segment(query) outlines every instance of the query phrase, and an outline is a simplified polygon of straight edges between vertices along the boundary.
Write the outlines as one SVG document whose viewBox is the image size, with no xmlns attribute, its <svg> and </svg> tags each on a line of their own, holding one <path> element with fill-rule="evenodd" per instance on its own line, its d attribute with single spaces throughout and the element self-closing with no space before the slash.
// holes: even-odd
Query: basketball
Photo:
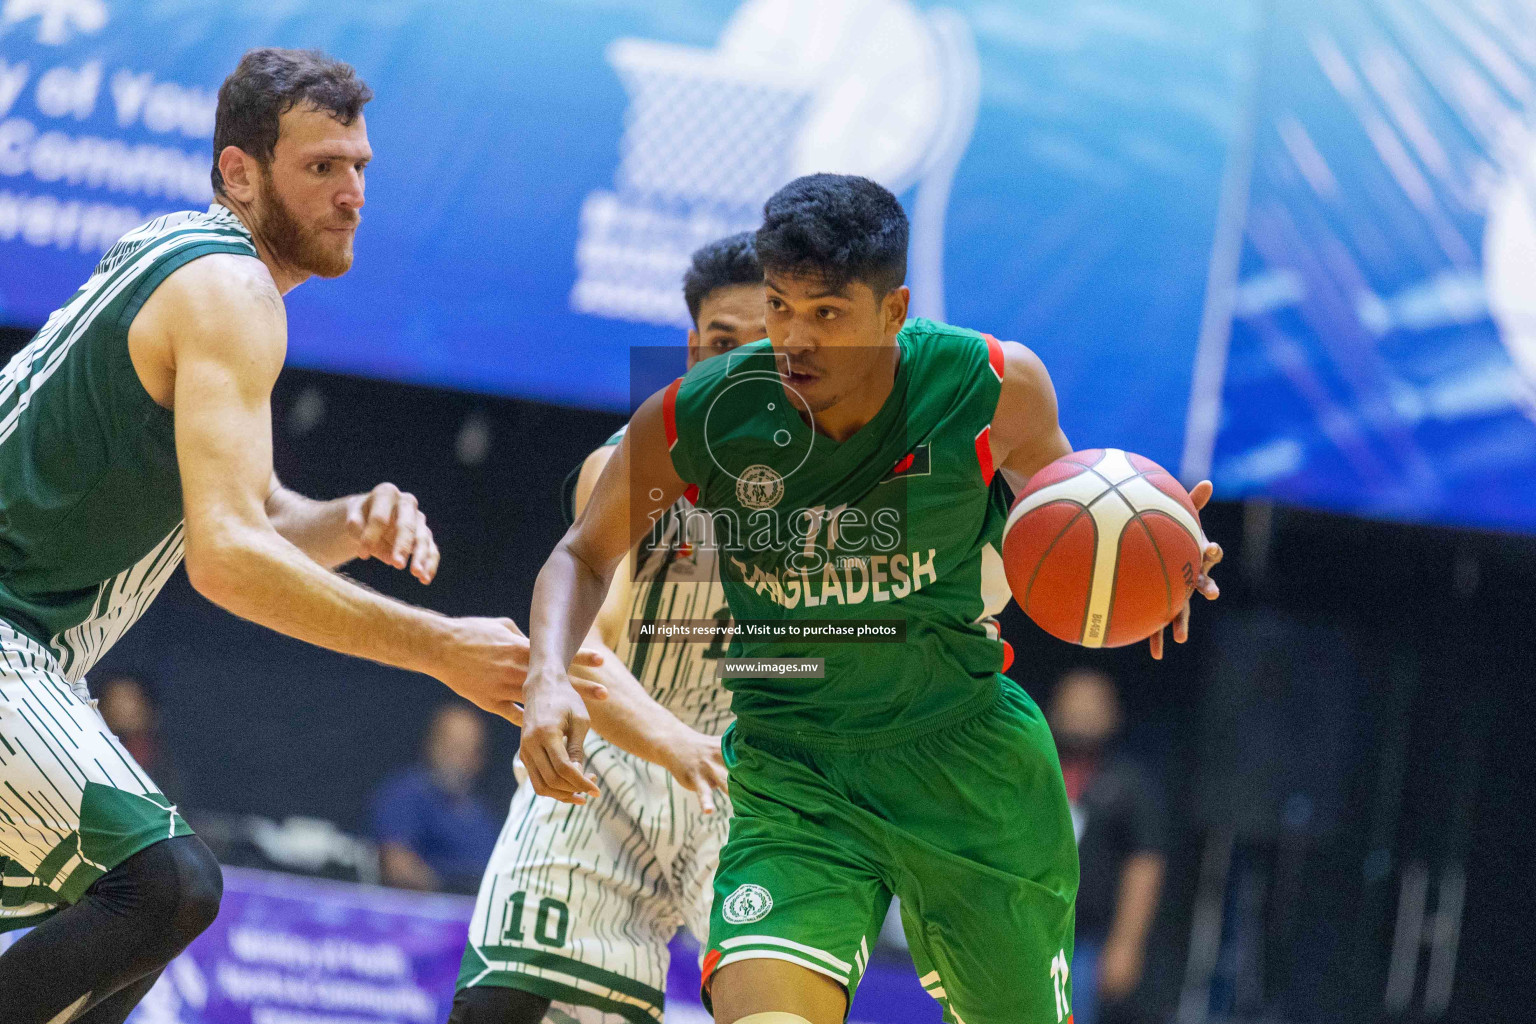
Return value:
<svg viewBox="0 0 1536 1024">
<path fill-rule="evenodd" d="M 1181 484 L 1159 465 L 1139 455 L 1115 449 L 1093 449 L 1066 455 L 1037 472 L 1014 502 L 1005 526 L 1002 556 L 1010 588 L 1019 605 L 1042 628 L 1059 639 L 1088 647 L 1117 647 L 1143 640 L 1168 624 L 1189 597 L 1200 571 L 1202 551 L 1207 544 L 1195 506 Z"/>
</svg>

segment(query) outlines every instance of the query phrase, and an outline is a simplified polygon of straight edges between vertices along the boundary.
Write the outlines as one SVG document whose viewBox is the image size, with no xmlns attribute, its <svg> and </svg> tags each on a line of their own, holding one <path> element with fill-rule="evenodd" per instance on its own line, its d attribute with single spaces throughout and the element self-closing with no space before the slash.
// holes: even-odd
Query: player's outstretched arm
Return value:
<svg viewBox="0 0 1536 1024">
<path fill-rule="evenodd" d="M 565 668 L 592 626 L 608 592 L 615 570 L 626 554 L 686 488 L 673 467 L 664 434 L 661 392 L 642 404 L 597 482 L 585 507 L 546 561 L 535 584 L 530 622 L 531 653 L 525 696 L 521 757 L 536 793 L 579 804 L 597 789 L 583 772 L 582 744 L 591 723 L 586 709 L 573 691 Z"/>
<path fill-rule="evenodd" d="M 452 619 L 384 597 L 326 570 L 274 530 L 265 508 L 272 477 L 270 392 L 284 357 L 286 324 L 282 303 L 265 267 L 252 258 L 213 254 L 181 268 L 156 290 L 134 321 L 130 342 L 142 350 L 165 352 L 174 371 L 170 392 L 186 519 L 186 565 L 192 584 L 206 597 L 238 615 L 319 646 L 432 675 L 484 709 L 513 718 L 527 666 L 527 644 L 508 620 Z"/>
<path fill-rule="evenodd" d="M 1073 450 L 1058 421 L 1058 405 L 1053 385 L 1044 364 L 1031 350 L 1016 342 L 1003 342 L 1004 374 L 997 410 L 992 421 L 991 436 L 995 462 L 1015 491 L 1019 491 L 1038 470 Z M 1195 590 L 1211 601 L 1219 595 L 1219 589 L 1207 572 L 1222 559 L 1221 546 L 1211 542 L 1203 553 L 1201 573 L 1196 580 Z M 1172 624 L 1175 642 L 1187 641 L 1190 607 L 1187 600 Z M 1209 501 L 1213 488 L 1210 481 L 1202 481 L 1189 494 L 1197 510 Z M 1163 657 L 1163 631 L 1158 631 L 1149 640 L 1151 655 L 1156 659 Z"/>
<path fill-rule="evenodd" d="M 421 583 L 428 584 L 433 579 L 441 556 L 416 497 L 385 481 L 367 492 L 329 500 L 313 500 L 283 486 L 274 473 L 265 505 L 267 515 L 277 532 L 326 568 L 335 568 L 351 560 L 374 558 L 400 569 L 408 569 Z"/>
<path fill-rule="evenodd" d="M 620 561 L 584 647 L 603 652 L 603 664 L 594 670 L 595 677 L 608 688 L 606 700 L 586 702 L 593 730 L 617 747 L 667 769 L 679 783 L 696 794 L 705 813 L 715 812 L 714 790 L 727 790 L 727 775 L 719 738 L 693 729 L 656 701 L 614 652 L 628 623 L 632 583 L 630 568 L 633 549 Z M 575 512 L 579 516 L 588 503 L 601 474 L 615 452 L 615 446 L 604 446 L 591 453 L 582 465 L 575 493 Z"/>
</svg>

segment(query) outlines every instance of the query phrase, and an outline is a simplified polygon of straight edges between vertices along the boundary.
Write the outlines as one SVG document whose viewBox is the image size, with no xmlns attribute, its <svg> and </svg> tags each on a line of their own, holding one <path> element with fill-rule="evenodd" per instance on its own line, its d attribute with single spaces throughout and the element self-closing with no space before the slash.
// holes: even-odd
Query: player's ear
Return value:
<svg viewBox="0 0 1536 1024">
<path fill-rule="evenodd" d="M 882 311 L 887 335 L 893 336 L 901 330 L 907 318 L 911 293 L 907 286 L 901 285 L 887 293 L 882 302 Z"/>
<path fill-rule="evenodd" d="M 255 198 L 256 190 L 255 180 L 258 171 L 255 159 L 235 145 L 228 145 L 219 154 L 217 164 L 224 183 L 224 191 L 232 198 L 244 204 L 249 204 Z"/>
<path fill-rule="evenodd" d="M 687 366 L 690 370 L 699 360 L 699 350 L 700 340 L 698 332 L 696 328 L 690 328 L 688 335 Z"/>
</svg>

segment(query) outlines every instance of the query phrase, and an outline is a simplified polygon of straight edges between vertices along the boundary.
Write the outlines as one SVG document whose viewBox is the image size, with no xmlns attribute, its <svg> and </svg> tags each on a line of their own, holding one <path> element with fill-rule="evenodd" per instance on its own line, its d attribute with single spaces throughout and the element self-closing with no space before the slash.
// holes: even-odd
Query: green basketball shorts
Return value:
<svg viewBox="0 0 1536 1024">
<path fill-rule="evenodd" d="M 1016 684 L 1003 680 L 996 701 L 973 718 L 897 746 L 855 751 L 816 751 L 750 738 L 749 727 L 732 728 L 725 740 L 734 816 L 716 877 L 704 978 L 706 1005 L 716 972 L 734 962 L 758 957 L 785 960 L 834 979 L 847 988 L 850 1003 L 894 894 L 900 898 L 902 919 L 922 986 L 944 1006 L 945 1020 L 957 1024 L 1060 1024 L 1070 1019 L 1069 981 L 1078 863 L 1072 822 L 1053 741 L 1039 708 Z"/>
</svg>

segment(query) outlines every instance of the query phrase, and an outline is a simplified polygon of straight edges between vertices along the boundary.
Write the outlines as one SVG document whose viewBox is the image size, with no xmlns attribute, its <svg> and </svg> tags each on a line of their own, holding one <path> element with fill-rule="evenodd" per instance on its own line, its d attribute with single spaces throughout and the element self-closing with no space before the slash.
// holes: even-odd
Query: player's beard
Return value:
<svg viewBox="0 0 1536 1024">
<path fill-rule="evenodd" d="M 258 219 L 258 233 L 277 260 L 285 264 L 309 274 L 326 278 L 336 278 L 347 272 L 353 260 L 353 237 L 351 233 L 327 230 L 328 227 L 354 227 L 361 221 L 357 211 L 350 211 L 350 219 L 344 211 L 336 211 L 340 222 L 334 225 L 306 226 L 294 215 L 277 190 L 269 168 L 263 167 L 261 171 L 264 195 Z"/>
</svg>

